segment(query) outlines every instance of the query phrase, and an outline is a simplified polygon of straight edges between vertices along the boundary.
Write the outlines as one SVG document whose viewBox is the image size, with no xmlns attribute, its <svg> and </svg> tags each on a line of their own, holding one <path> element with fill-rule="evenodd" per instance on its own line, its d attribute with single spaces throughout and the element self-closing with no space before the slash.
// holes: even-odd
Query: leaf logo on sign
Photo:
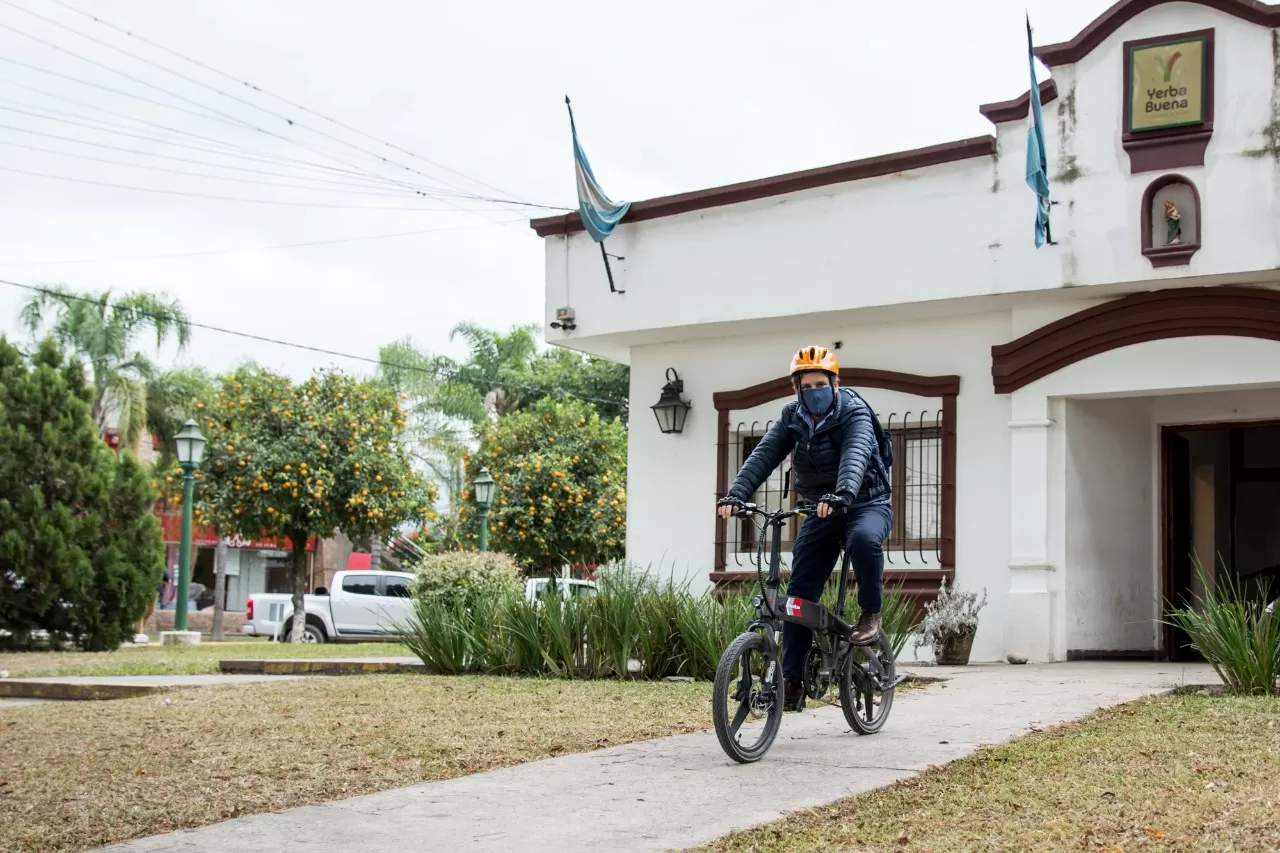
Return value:
<svg viewBox="0 0 1280 853">
<path fill-rule="evenodd" d="M 1175 63 L 1181 57 L 1182 53 L 1177 50 L 1166 62 L 1163 57 L 1158 55 L 1154 58 L 1157 65 L 1161 68 L 1163 75 L 1163 82 L 1170 82 L 1173 69 Z"/>
</svg>

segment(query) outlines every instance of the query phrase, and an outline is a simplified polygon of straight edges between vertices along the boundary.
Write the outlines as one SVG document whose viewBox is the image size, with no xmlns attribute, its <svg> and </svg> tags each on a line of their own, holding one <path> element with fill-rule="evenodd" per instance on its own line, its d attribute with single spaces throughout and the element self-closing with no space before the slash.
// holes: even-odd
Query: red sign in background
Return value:
<svg viewBox="0 0 1280 853">
<path fill-rule="evenodd" d="M 292 551 L 292 541 L 285 537 L 278 541 L 271 539 L 247 540 L 240 537 L 228 537 L 230 547 L 257 550 L 271 550 Z M 158 504 L 154 512 L 162 523 L 163 539 L 166 544 L 181 544 L 181 516 L 177 514 L 165 514 Z M 216 547 L 219 539 L 211 530 L 193 525 L 192 538 L 192 547 Z M 316 543 L 315 537 L 310 537 L 306 551 L 314 551 Z"/>
</svg>

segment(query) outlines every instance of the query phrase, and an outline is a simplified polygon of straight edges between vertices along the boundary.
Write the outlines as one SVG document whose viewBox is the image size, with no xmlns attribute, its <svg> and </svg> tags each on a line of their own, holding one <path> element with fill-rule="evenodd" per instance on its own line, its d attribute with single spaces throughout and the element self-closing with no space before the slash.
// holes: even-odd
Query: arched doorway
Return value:
<svg viewBox="0 0 1280 853">
<path fill-rule="evenodd" d="M 1082 310 L 991 350 L 995 391 L 1010 395 L 1012 460 L 1010 598 L 1005 651 L 1038 659 L 1156 656 L 1181 657 L 1183 641 L 1159 623 L 1165 601 L 1189 603 L 1202 589 L 1192 562 L 1199 559 L 1213 584 L 1214 571 L 1230 571 L 1251 586 L 1268 583 L 1280 562 L 1280 518 L 1280 334 L 1280 291 L 1243 287 L 1199 287 L 1138 294 Z"/>
</svg>

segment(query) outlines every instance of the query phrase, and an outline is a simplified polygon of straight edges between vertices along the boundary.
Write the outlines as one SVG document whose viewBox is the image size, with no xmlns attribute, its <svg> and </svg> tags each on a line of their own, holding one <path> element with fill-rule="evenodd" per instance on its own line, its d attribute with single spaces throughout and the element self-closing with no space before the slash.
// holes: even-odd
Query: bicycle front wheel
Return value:
<svg viewBox="0 0 1280 853">
<path fill-rule="evenodd" d="M 722 747 L 730 758 L 740 763 L 751 763 L 763 757 L 778 733 L 783 711 L 781 699 L 775 685 L 782 683 L 776 653 L 763 635 L 755 632 L 745 632 L 737 637 L 724 652 L 719 663 L 714 682 L 713 709 L 715 731 Z"/>
<path fill-rule="evenodd" d="M 840 702 L 847 722 L 859 735 L 871 735 L 881 730 L 888 718 L 895 694 L 896 662 L 888 637 L 882 631 L 871 645 L 847 647 L 840 666 Z M 871 656 L 875 657 L 878 667 L 869 660 Z"/>
</svg>

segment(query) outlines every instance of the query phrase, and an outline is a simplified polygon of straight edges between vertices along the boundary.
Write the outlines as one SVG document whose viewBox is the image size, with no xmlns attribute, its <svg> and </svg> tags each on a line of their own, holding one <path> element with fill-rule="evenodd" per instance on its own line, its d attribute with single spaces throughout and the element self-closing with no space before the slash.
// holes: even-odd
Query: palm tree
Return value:
<svg viewBox="0 0 1280 853">
<path fill-rule="evenodd" d="M 146 385 L 145 406 L 145 427 L 148 434 L 160 439 L 160 456 L 158 462 L 160 468 L 166 468 L 171 461 L 174 448 L 173 439 L 187 419 L 193 417 L 196 403 L 210 404 L 214 396 L 214 380 L 204 368 L 196 366 L 155 373 Z"/>
<path fill-rule="evenodd" d="M 413 448 L 412 453 L 417 462 L 427 468 L 444 490 L 450 505 L 450 517 L 455 517 L 456 501 L 465 490 L 463 466 L 471 424 L 484 418 L 483 402 L 471 387 L 438 380 L 437 360 L 418 349 L 408 338 L 380 348 L 378 377 L 406 398 L 407 421 L 406 434 Z"/>
<path fill-rule="evenodd" d="M 433 369 L 449 390 L 446 394 L 448 402 L 457 404 L 451 415 L 480 423 L 487 415 L 500 416 L 516 410 L 528 402 L 527 379 L 530 368 L 537 354 L 538 327 L 533 324 L 514 327 L 504 334 L 469 323 L 461 323 L 451 331 L 451 340 L 459 336 L 464 337 L 471 347 L 468 359 L 461 363 L 442 355 L 433 360 Z"/>
<path fill-rule="evenodd" d="M 158 379 L 159 373 L 149 358 L 135 347 L 136 340 L 149 330 L 155 334 L 155 346 L 157 350 L 172 338 L 181 352 L 188 344 L 191 332 L 190 322 L 181 303 L 162 294 L 131 292 L 113 301 L 111 290 L 81 295 L 60 286 L 43 289 L 21 308 L 21 320 L 31 334 L 36 335 L 48 324 L 51 336 L 67 349 L 80 355 L 89 363 L 95 396 L 91 413 L 104 436 L 111 419 L 117 422 L 123 445 L 135 449 L 155 406 L 148 406 L 148 391 Z M 162 439 L 170 436 L 162 431 L 157 433 Z"/>
</svg>

